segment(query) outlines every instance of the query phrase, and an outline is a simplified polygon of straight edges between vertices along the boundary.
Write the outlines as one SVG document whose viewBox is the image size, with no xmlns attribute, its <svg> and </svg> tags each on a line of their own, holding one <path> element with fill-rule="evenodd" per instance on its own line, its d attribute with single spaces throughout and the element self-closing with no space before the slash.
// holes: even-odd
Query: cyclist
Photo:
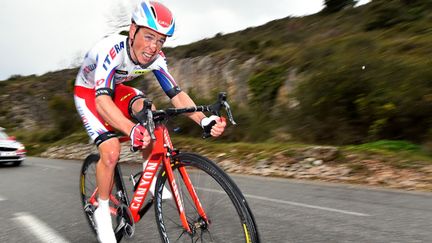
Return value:
<svg viewBox="0 0 432 243">
<path fill-rule="evenodd" d="M 99 242 L 116 242 L 112 226 L 109 208 L 109 196 L 113 181 L 114 168 L 119 158 L 120 148 L 120 142 L 113 131 L 117 130 L 129 136 L 131 141 L 131 147 L 138 149 L 151 149 L 151 140 L 149 134 L 142 125 L 133 123 L 130 119 L 134 114 L 142 109 L 144 94 L 136 89 L 122 84 L 150 71 L 154 74 L 163 90 L 170 99 L 174 107 L 195 106 L 193 100 L 183 91 L 179 87 L 168 71 L 165 57 L 161 49 L 167 37 L 171 37 L 174 33 L 175 23 L 171 11 L 159 2 L 144 0 L 138 4 L 133 12 L 128 36 L 115 35 L 106 37 L 94 46 L 86 55 L 75 82 L 74 97 L 76 106 L 88 134 L 98 147 L 100 158 L 96 168 L 96 175 L 99 195 L 98 200 L 99 205 L 94 214 L 98 235 Z M 217 116 L 206 117 L 201 111 L 187 115 L 203 128 L 211 128 L 211 135 L 218 138 L 223 132 L 227 123 Z"/>
</svg>

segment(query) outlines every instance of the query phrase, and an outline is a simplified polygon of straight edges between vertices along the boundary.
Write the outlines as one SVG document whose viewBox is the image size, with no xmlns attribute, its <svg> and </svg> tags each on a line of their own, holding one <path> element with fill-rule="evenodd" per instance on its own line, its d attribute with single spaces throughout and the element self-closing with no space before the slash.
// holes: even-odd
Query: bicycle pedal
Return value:
<svg viewBox="0 0 432 243">
<path fill-rule="evenodd" d="M 124 233 L 124 237 L 125 236 L 129 239 L 133 237 L 135 232 L 135 227 L 129 224 L 126 224 L 123 229 Z"/>
<path fill-rule="evenodd" d="M 95 210 L 93 206 L 94 205 L 92 205 L 88 203 L 84 206 L 84 210 L 88 215 L 92 216 L 93 215 Z"/>
<path fill-rule="evenodd" d="M 126 205 L 122 204 L 121 204 L 117 210 L 118 214 L 116 214 L 120 217 L 121 217 L 119 221 L 117 226 L 114 231 L 116 234 L 120 232 L 129 239 L 133 237 L 135 230 L 135 226 L 133 218 L 131 213 L 129 209 Z"/>
<path fill-rule="evenodd" d="M 114 230 L 115 234 L 116 234 L 122 230 L 126 225 L 125 220 L 123 219 L 121 219 L 119 223 L 115 229 Z"/>
</svg>

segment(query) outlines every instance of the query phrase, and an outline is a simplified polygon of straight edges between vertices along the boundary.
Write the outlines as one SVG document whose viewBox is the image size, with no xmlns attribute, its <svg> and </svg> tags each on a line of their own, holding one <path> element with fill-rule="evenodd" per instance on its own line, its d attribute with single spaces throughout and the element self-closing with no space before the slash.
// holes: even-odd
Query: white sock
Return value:
<svg viewBox="0 0 432 243">
<path fill-rule="evenodd" d="M 99 203 L 98 207 L 105 209 L 109 208 L 109 199 L 104 200 L 100 198 L 98 198 L 98 205 Z"/>
<path fill-rule="evenodd" d="M 112 226 L 110 211 L 109 206 L 109 200 L 103 200 L 99 198 L 98 197 L 98 201 L 99 205 L 94 214 L 94 218 L 97 226 L 98 238 L 100 242 L 105 243 L 116 243 L 116 240 L 114 232 Z"/>
</svg>

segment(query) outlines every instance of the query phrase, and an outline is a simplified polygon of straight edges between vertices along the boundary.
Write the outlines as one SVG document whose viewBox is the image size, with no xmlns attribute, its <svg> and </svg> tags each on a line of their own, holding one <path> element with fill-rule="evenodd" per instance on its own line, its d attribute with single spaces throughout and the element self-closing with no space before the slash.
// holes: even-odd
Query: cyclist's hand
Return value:
<svg viewBox="0 0 432 243">
<path fill-rule="evenodd" d="M 205 134 L 211 134 L 211 136 L 216 137 L 221 136 L 224 131 L 226 126 L 226 122 L 224 117 L 220 117 L 213 115 L 212 116 L 204 118 L 201 121 L 201 125 L 203 129 Z"/>
<path fill-rule="evenodd" d="M 151 139 L 147 130 L 140 124 L 136 124 L 131 130 L 130 134 L 131 146 L 131 151 L 135 152 L 136 151 L 143 148 L 147 147 L 149 144 Z"/>
</svg>

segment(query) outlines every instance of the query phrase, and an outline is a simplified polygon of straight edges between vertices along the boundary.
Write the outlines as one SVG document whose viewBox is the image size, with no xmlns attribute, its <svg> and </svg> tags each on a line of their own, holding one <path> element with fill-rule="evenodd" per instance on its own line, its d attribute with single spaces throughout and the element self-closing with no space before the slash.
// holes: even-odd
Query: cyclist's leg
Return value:
<svg viewBox="0 0 432 243">
<path fill-rule="evenodd" d="M 108 200 L 110 195 L 113 179 L 114 169 L 116 165 L 119 158 L 120 150 L 120 143 L 117 138 L 113 137 L 113 138 L 106 140 L 99 145 L 98 148 L 100 156 L 100 159 L 97 165 L 97 169 L 96 173 L 99 194 L 99 198 L 103 200 Z"/>
<path fill-rule="evenodd" d="M 112 184 L 113 171 L 119 157 L 120 148 L 119 141 L 113 132 L 113 128 L 106 124 L 96 110 L 95 99 L 95 93 L 94 89 L 84 88 L 86 87 L 75 86 L 74 95 L 75 104 L 88 134 L 97 146 L 100 154 L 100 159 L 97 166 L 97 182 L 99 190 L 99 197 L 105 200 L 109 198 L 110 189 Z"/>
<path fill-rule="evenodd" d="M 96 223 L 99 240 L 102 242 L 116 242 L 115 236 L 112 226 L 109 205 L 109 196 L 112 186 L 114 169 L 118 159 L 120 150 L 120 145 L 118 139 L 116 138 L 112 128 L 107 125 L 96 111 L 95 100 L 95 90 L 82 87 L 75 87 L 75 93 L 74 98 L 76 106 L 88 134 L 98 147 L 100 155 L 100 159 L 97 164 L 96 169 L 96 181 L 97 179 L 99 197 L 98 199 L 99 205 L 94 214 L 94 218 Z"/>
<path fill-rule="evenodd" d="M 94 214 L 98 233 L 98 237 L 101 242 L 116 242 L 116 240 L 112 225 L 110 210 L 109 205 L 109 198 L 113 181 L 113 177 L 115 166 L 118 160 L 120 151 L 120 144 L 118 139 L 116 137 L 106 140 L 100 144 L 98 148 L 100 156 L 96 169 L 96 174 L 99 196 L 98 201 L 99 205 Z"/>
</svg>

